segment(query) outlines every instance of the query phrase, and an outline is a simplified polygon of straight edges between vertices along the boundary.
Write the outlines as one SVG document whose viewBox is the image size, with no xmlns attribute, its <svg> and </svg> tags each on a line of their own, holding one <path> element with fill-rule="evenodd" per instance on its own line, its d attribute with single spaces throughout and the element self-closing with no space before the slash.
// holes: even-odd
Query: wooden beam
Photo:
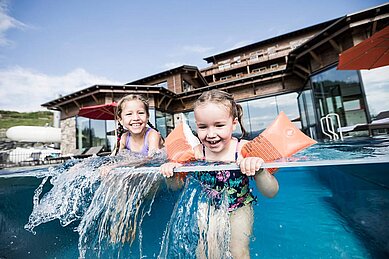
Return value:
<svg viewBox="0 0 389 259">
<path fill-rule="evenodd" d="M 372 25 L 371 35 L 372 35 L 376 32 L 377 22 L 378 21 L 374 21 Z"/>
<path fill-rule="evenodd" d="M 186 106 L 182 99 L 178 99 L 180 100 L 183 107 L 184 109 Z"/>
<path fill-rule="evenodd" d="M 339 53 L 342 51 L 340 46 L 338 45 L 334 39 L 329 39 L 329 42 L 335 50 Z"/>
<path fill-rule="evenodd" d="M 173 100 L 173 98 L 170 98 L 170 99 L 167 103 L 165 107 L 166 111 L 167 110 L 170 104 Z"/>
<path fill-rule="evenodd" d="M 81 108 L 80 104 L 75 100 L 73 100 L 73 101 L 79 109 Z"/>
<path fill-rule="evenodd" d="M 160 107 L 162 103 L 166 96 L 164 95 L 165 96 L 161 96 L 163 97 L 159 100 L 157 106 L 158 104 L 158 109 Z"/>
<path fill-rule="evenodd" d="M 292 72 L 294 73 L 298 76 L 305 80 L 307 79 L 307 76 L 302 75 L 301 73 L 295 70 Z"/>
<path fill-rule="evenodd" d="M 346 26 L 341 29 L 337 31 L 331 35 L 325 38 L 312 46 L 308 49 L 304 51 L 298 55 L 296 56 L 296 60 L 300 58 L 310 52 L 310 51 L 315 49 L 325 43 L 329 41 L 329 39 L 331 39 L 342 33 L 348 29 L 349 29 L 349 26 Z"/>
<path fill-rule="evenodd" d="M 93 93 L 92 95 L 91 93 L 91 96 L 94 100 L 96 103 L 97 104 L 98 104 L 98 100 Z"/>
<path fill-rule="evenodd" d="M 322 63 L 322 62 L 319 56 L 312 50 L 309 51 L 309 52 L 312 57 L 314 58 L 316 62 L 320 64 L 321 68 L 323 66 Z"/>
<path fill-rule="evenodd" d="M 310 70 L 301 65 L 297 64 L 295 64 L 293 65 L 303 71 L 309 75 L 310 74 Z"/>
</svg>

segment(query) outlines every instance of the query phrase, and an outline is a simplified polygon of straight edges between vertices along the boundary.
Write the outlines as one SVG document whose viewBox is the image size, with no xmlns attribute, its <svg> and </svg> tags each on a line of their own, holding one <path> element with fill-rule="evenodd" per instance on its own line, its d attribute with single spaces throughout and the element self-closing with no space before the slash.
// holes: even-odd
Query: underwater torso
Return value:
<svg viewBox="0 0 389 259">
<path fill-rule="evenodd" d="M 125 148 L 130 152 L 135 153 L 146 156 L 148 156 L 149 147 L 148 143 L 148 139 L 147 138 L 149 133 L 151 129 L 152 128 L 147 128 L 144 137 L 144 143 L 142 148 L 140 152 L 135 152 L 131 151 L 130 142 L 130 132 L 127 133 L 126 142 Z"/>
<path fill-rule="evenodd" d="M 224 189 L 227 193 L 228 205 L 228 209 L 230 212 L 256 201 L 256 197 L 254 197 L 249 186 L 249 176 L 242 174 L 240 170 L 221 170 L 219 171 L 195 172 L 194 176 L 203 184 L 208 188 L 214 190 L 218 193 L 222 192 Z M 236 148 L 235 159 L 237 159 L 238 155 L 238 151 Z M 237 147 L 239 144 L 238 140 Z M 204 156 L 205 158 L 205 151 Z"/>
</svg>

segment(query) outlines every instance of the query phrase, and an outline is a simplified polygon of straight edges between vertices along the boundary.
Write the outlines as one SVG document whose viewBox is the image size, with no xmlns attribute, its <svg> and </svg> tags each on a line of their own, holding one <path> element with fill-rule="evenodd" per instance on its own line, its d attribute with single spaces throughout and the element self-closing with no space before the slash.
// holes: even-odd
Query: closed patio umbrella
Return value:
<svg viewBox="0 0 389 259">
<path fill-rule="evenodd" d="M 339 55 L 339 63 L 337 67 L 338 70 L 354 70 L 371 69 L 389 65 L 389 26 L 386 26 L 385 28 L 379 31 L 374 34 L 369 38 L 354 46 L 346 50 Z"/>
</svg>

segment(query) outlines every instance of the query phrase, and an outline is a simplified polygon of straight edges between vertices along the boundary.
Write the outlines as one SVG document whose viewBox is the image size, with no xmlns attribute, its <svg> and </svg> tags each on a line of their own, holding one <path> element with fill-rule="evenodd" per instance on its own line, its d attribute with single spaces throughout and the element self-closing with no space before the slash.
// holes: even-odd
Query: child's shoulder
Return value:
<svg viewBox="0 0 389 259">
<path fill-rule="evenodd" d="M 148 132 L 149 137 L 160 138 L 161 136 L 160 132 L 159 132 L 156 130 L 152 128 L 149 128 L 149 134 Z"/>
</svg>

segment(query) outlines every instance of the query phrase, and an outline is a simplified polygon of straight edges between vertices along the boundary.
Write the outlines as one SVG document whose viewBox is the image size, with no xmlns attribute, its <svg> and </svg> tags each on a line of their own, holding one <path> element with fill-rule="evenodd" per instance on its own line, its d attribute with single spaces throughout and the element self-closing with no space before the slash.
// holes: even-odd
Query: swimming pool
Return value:
<svg viewBox="0 0 389 259">
<path fill-rule="evenodd" d="M 83 249 L 86 258 L 94 258 L 97 254 L 104 258 L 112 258 L 167 257 L 189 248 L 180 246 L 195 243 L 192 236 L 179 237 L 188 239 L 168 242 L 166 225 L 176 223 L 191 228 L 185 218 L 178 217 L 184 213 L 182 208 L 188 204 L 182 196 L 182 189 L 167 189 L 159 177 L 147 180 L 152 191 L 142 189 L 149 197 L 136 196 L 143 191 L 136 194 L 128 192 L 125 197 L 121 197 L 123 188 L 129 188 L 128 184 L 142 179 L 131 179 L 119 173 L 115 177 L 100 184 L 98 178 L 93 176 L 93 172 L 103 161 L 94 164 L 93 158 L 85 162 L 71 161 L 54 169 L 42 169 L 16 174 L 2 171 L 0 178 L 0 258 L 77 258 Z M 281 168 L 276 174 L 280 187 L 279 195 L 272 199 L 262 197 L 251 184 L 258 199 L 258 204 L 254 206 L 255 215 L 254 232 L 250 249 L 252 258 L 388 258 L 389 252 L 389 162 L 371 163 L 354 165 L 351 160 L 365 158 L 389 161 L 389 140 L 385 138 L 374 138 L 317 145 L 299 154 L 297 160 L 350 159 L 349 165 L 311 167 Z M 141 221 L 135 239 L 130 247 L 127 241 L 117 243 L 101 238 L 95 239 L 101 226 L 97 222 L 104 222 L 107 235 L 119 230 L 128 237 L 131 233 L 124 229 L 116 229 L 115 221 L 125 218 L 134 220 L 134 215 L 122 214 L 129 207 L 145 197 L 147 201 L 137 207 L 143 216 L 137 215 L 135 221 Z M 50 181 L 60 175 L 53 183 L 61 197 L 52 197 L 59 207 L 45 207 L 33 216 L 41 221 L 32 223 L 36 236 L 24 229 L 33 210 L 33 197 L 40 197 L 39 201 L 43 204 L 42 193 L 50 193 L 54 188 Z M 71 176 L 68 169 L 81 165 Z M 175 202 L 184 199 L 184 203 L 177 207 Z M 193 193 L 196 187 L 190 187 L 188 193 Z M 133 200 L 133 204 L 125 204 L 126 200 Z M 172 223 L 170 217 L 173 213 L 176 217 Z M 59 222 L 53 215 L 61 215 Z M 113 211 L 109 204 L 115 204 Z M 187 208 L 190 213 L 195 208 Z M 171 248 L 171 252 L 162 251 Z M 84 228 L 80 232 L 80 225 Z"/>
</svg>

